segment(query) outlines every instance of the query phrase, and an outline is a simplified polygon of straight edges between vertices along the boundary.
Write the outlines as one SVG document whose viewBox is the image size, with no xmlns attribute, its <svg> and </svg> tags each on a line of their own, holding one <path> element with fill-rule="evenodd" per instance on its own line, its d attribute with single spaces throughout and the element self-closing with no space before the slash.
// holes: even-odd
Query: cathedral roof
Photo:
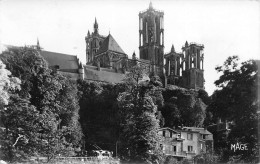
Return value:
<svg viewBox="0 0 260 164">
<path fill-rule="evenodd" d="M 49 66 L 59 66 L 59 70 L 64 70 L 66 72 L 76 72 L 79 67 L 79 64 L 77 56 L 65 54 L 53 52 L 41 50 L 40 53 L 43 57 L 49 64 Z"/>
<path fill-rule="evenodd" d="M 104 39 L 103 43 L 100 48 L 98 52 L 96 53 L 99 54 L 107 51 L 111 51 L 123 54 L 125 54 L 125 53 L 121 48 L 119 45 L 112 36 L 110 33 L 105 40 Z"/>
</svg>

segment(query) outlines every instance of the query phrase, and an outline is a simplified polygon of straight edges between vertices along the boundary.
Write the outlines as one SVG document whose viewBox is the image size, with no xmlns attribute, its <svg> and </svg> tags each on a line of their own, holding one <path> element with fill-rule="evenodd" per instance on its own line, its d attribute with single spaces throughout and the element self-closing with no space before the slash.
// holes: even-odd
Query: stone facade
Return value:
<svg viewBox="0 0 260 164">
<path fill-rule="evenodd" d="M 195 156 L 205 152 L 209 153 L 213 153 L 213 136 L 210 132 L 203 128 L 189 127 L 184 127 L 176 129 L 173 129 L 167 127 L 159 129 L 159 134 L 162 138 L 161 142 L 159 143 L 163 153 L 167 156 L 170 156 L 178 158 L 176 159 L 186 158 L 191 159 Z"/>
<path fill-rule="evenodd" d="M 151 2 L 150 3 L 149 8 L 145 11 L 139 13 L 139 49 L 140 59 L 149 60 L 150 62 L 151 67 L 150 72 L 153 74 L 158 75 L 163 78 L 163 66 L 164 44 L 164 31 L 163 24 L 164 14 L 162 11 L 158 11 L 154 9 Z"/>
<path fill-rule="evenodd" d="M 90 34 L 89 30 L 87 36 L 85 37 L 86 45 L 86 63 L 90 65 L 93 65 L 94 61 L 94 58 L 96 54 L 97 53 L 106 37 L 99 34 L 98 29 L 99 31 L 98 26 L 98 24 L 96 18 L 95 19 L 94 28 L 94 32 L 93 32 Z"/>
<path fill-rule="evenodd" d="M 147 71 L 147 75 L 158 75 L 162 80 L 165 85 L 171 84 L 191 89 L 204 89 L 204 71 L 203 67 L 204 55 L 203 50 L 205 46 L 195 43 L 190 43 L 186 42 L 182 48 L 182 52 L 176 52 L 173 45 L 169 53 L 164 54 L 164 12 L 154 9 L 151 2 L 147 10 L 146 10 L 139 13 L 139 47 L 140 59 L 138 59 L 134 53 L 131 60 L 128 56 L 122 49 L 111 34 L 104 36 L 99 34 L 99 28 L 96 18 L 94 24 L 94 30 L 91 34 L 88 32 L 85 38 L 86 46 L 86 65 L 80 63 L 75 56 L 64 54 L 64 58 L 58 53 L 47 52 L 50 54 L 46 57 L 45 53 L 40 49 L 39 49 L 48 62 L 51 63 L 50 66 L 59 67 L 65 63 L 70 61 L 79 67 L 78 68 L 70 67 L 71 63 L 66 66 L 66 69 L 59 69 L 59 71 L 65 73 L 67 72 L 71 74 L 71 71 L 80 75 L 73 75 L 74 78 L 78 77 L 82 79 L 93 80 L 97 80 L 116 83 L 121 82 L 124 77 L 124 74 L 137 64 L 142 65 Z M 67 60 L 68 56 L 71 56 L 72 60 Z M 55 60 L 58 63 L 54 63 Z"/>
<path fill-rule="evenodd" d="M 187 88 L 194 89 L 204 89 L 204 72 L 203 68 L 204 56 L 203 50 L 205 45 L 201 45 L 196 43 L 192 43 L 188 44 L 187 40 L 184 46 L 182 48 L 183 52 L 175 52 L 174 46 L 173 45 L 170 52 L 165 54 L 164 57 L 166 62 L 165 65 L 165 70 L 168 84 L 172 84 Z"/>
</svg>

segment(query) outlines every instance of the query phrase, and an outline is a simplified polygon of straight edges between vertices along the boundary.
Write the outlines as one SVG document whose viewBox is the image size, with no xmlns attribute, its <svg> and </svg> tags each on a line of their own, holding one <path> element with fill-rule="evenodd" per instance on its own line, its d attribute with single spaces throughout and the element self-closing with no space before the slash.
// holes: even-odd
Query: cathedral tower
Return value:
<svg viewBox="0 0 260 164">
<path fill-rule="evenodd" d="M 204 52 L 203 54 L 204 45 L 193 43 L 188 44 L 187 40 L 184 47 L 183 45 L 182 49 L 184 54 L 184 60 L 183 62 L 185 63 L 182 68 L 182 82 L 183 87 L 195 89 L 204 89 L 204 70 L 203 66 L 204 58 Z"/>
<path fill-rule="evenodd" d="M 153 7 L 151 1 L 149 7 L 146 11 L 144 11 L 139 13 L 139 43 L 140 59 L 142 59 L 150 61 L 150 73 L 158 75 L 162 77 L 163 75 L 163 65 L 164 43 L 164 28 L 163 26 L 164 12 L 155 10 Z"/>
<path fill-rule="evenodd" d="M 94 28 L 94 33 L 93 31 L 91 35 L 89 31 L 88 32 L 86 38 L 85 36 L 86 46 L 86 63 L 90 65 L 93 65 L 94 63 L 94 58 L 96 54 L 100 48 L 103 42 L 106 37 L 105 36 L 101 36 L 98 31 L 98 24 L 96 19 L 95 17 Z"/>
</svg>

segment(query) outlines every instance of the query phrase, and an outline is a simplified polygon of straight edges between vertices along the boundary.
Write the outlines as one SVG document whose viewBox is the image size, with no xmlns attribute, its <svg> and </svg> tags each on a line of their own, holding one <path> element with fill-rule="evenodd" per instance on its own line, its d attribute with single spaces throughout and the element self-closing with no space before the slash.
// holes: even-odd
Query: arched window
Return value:
<svg viewBox="0 0 260 164">
<path fill-rule="evenodd" d="M 145 31 L 146 35 L 146 43 L 148 43 L 148 24 L 146 20 L 146 33 Z"/>
<path fill-rule="evenodd" d="M 160 27 L 161 30 L 162 28 L 162 17 L 160 17 L 160 23 L 159 21 Z"/>
<path fill-rule="evenodd" d="M 143 46 L 143 34 L 140 34 L 140 43 L 141 45 L 139 46 Z"/>
<path fill-rule="evenodd" d="M 191 68 L 194 68 L 194 58 L 192 56 L 192 61 Z"/>
<path fill-rule="evenodd" d="M 186 64 L 184 60 L 183 65 L 183 67 L 182 67 L 185 72 L 186 67 L 185 69 Z"/>
<path fill-rule="evenodd" d="M 160 45 L 162 45 L 162 39 L 163 41 L 162 35 L 162 31 L 160 34 Z"/>
<path fill-rule="evenodd" d="M 140 30 L 143 30 L 143 22 L 142 18 L 140 18 L 140 23 L 139 21 L 140 25 L 139 23 Z"/>
</svg>

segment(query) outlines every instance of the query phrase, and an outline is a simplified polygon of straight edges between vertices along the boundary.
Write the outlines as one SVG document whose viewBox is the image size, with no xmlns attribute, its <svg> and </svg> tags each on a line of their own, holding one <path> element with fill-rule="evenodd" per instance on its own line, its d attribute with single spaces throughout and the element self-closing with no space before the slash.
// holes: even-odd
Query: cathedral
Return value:
<svg viewBox="0 0 260 164">
<path fill-rule="evenodd" d="M 182 48 L 182 52 L 176 52 L 173 44 L 169 53 L 164 53 L 164 12 L 155 9 L 150 1 L 148 9 L 139 13 L 139 40 L 139 59 L 134 52 L 131 59 L 128 56 L 119 45 L 111 33 L 107 36 L 101 35 L 99 32 L 99 27 L 96 18 L 94 24 L 92 33 L 88 32 L 85 38 L 86 48 L 86 64 L 82 64 L 77 58 L 76 56 L 50 52 L 39 49 L 41 54 L 49 63 L 51 67 L 62 73 L 75 79 L 79 79 L 116 83 L 121 82 L 124 78 L 125 73 L 134 65 L 138 64 L 144 66 L 144 67 L 149 75 L 156 75 L 160 77 L 166 86 L 169 84 L 191 89 L 204 89 L 204 72 L 203 68 L 204 52 L 203 54 L 204 45 L 193 43 L 188 43 L 187 40 Z"/>
</svg>

